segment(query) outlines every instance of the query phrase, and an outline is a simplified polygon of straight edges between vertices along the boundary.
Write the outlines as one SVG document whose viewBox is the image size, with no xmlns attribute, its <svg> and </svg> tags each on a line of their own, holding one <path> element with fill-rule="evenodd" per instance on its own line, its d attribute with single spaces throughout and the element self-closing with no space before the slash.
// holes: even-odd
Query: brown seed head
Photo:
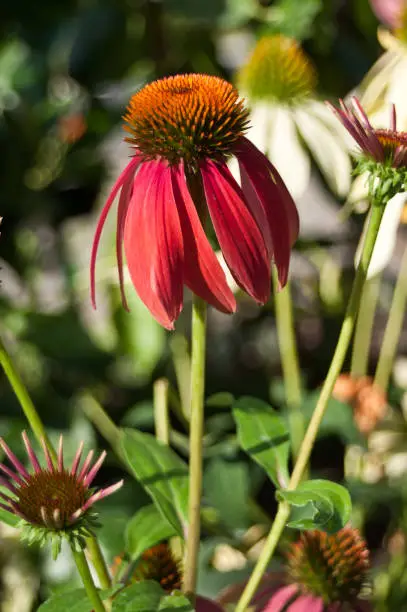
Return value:
<svg viewBox="0 0 407 612">
<path fill-rule="evenodd" d="M 161 543 L 146 550 L 143 554 L 132 578 L 137 581 L 148 580 L 153 580 L 159 583 L 164 590 L 169 593 L 177 589 L 181 589 L 182 577 L 182 573 L 180 567 L 180 562 L 175 559 L 169 545 L 165 543 Z"/>
<path fill-rule="evenodd" d="M 369 568 L 369 554 L 365 542 L 357 530 L 349 527 L 341 530 L 335 534 L 331 535 L 318 531 L 310 531 L 302 533 L 300 539 L 292 546 L 288 556 L 288 572 L 290 576 L 290 581 L 297 584 L 302 591 L 322 598 L 326 604 L 337 602 L 351 602 L 357 598 L 366 582 L 366 575 Z"/>
<path fill-rule="evenodd" d="M 29 523 L 36 525 L 59 529 L 70 526 L 73 514 L 83 506 L 92 493 L 73 474 L 65 471 L 42 471 L 30 475 L 28 479 L 18 490 L 18 508 Z"/>
<path fill-rule="evenodd" d="M 132 135 L 126 140 L 137 147 L 146 158 L 163 158 L 173 165 L 183 159 L 187 164 L 194 165 L 202 158 L 223 158 L 233 153 L 233 147 L 237 140 L 244 132 L 248 123 L 248 112 L 234 87 L 223 79 L 217 77 L 199 74 L 186 74 L 166 78 L 149 83 L 131 98 L 124 119 L 127 124 L 123 127 Z"/>
</svg>

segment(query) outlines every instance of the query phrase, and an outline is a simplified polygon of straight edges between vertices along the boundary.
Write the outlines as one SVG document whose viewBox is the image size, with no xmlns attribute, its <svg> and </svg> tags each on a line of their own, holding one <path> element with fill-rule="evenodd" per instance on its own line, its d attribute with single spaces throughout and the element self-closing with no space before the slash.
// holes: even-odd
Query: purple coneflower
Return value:
<svg viewBox="0 0 407 612">
<path fill-rule="evenodd" d="M 91 534 L 93 528 L 97 526 L 97 515 L 93 510 L 93 504 L 118 490 L 122 486 L 123 480 L 107 488 L 97 490 L 91 486 L 106 456 L 106 452 L 102 453 L 97 461 L 92 465 L 93 451 L 89 452 L 81 466 L 83 443 L 80 444 L 70 469 L 64 468 L 63 453 L 63 437 L 60 437 L 57 460 L 53 462 L 49 451 L 44 442 L 42 444 L 47 467 L 41 467 L 39 460 L 33 449 L 26 433 L 23 431 L 22 437 L 32 468 L 30 473 L 0 437 L 0 445 L 15 471 L 0 463 L 0 469 L 8 478 L 0 477 L 0 484 L 9 490 L 10 494 L 0 493 L 0 507 L 22 518 L 23 536 L 30 543 L 37 542 L 43 545 L 49 538 L 52 542 L 54 557 L 60 552 L 61 538 L 66 538 L 74 548 L 83 547 L 85 537 Z"/>
<path fill-rule="evenodd" d="M 389 129 L 375 129 L 370 122 L 365 111 L 357 98 L 353 97 L 348 106 L 340 99 L 340 108 L 330 105 L 342 123 L 361 149 L 356 170 L 358 174 L 369 172 L 369 193 L 375 200 L 386 204 L 394 195 L 405 190 L 407 175 L 407 132 L 397 132 L 396 110 L 393 104 L 391 108 L 390 125 Z"/>
<path fill-rule="evenodd" d="M 226 263 L 239 286 L 259 303 L 266 303 L 270 293 L 270 266 L 272 259 L 277 267 L 280 286 L 284 286 L 287 278 L 291 248 L 298 235 L 298 215 L 293 201 L 277 171 L 262 153 L 244 137 L 249 121 L 248 112 L 234 87 L 221 78 L 199 74 L 187 74 L 161 79 L 145 86 L 131 98 L 125 117 L 128 141 L 133 147 L 132 158 L 115 183 L 98 222 L 91 257 L 91 285 L 92 301 L 95 306 L 95 264 L 101 233 L 108 213 L 119 191 L 116 244 L 120 284 L 123 304 L 127 307 L 123 286 L 123 244 L 131 280 L 139 296 L 159 323 L 171 330 L 182 308 L 184 286 L 222 312 L 231 313 L 236 309 L 235 297 L 227 284 L 225 276 L 205 233 L 208 212 Z M 236 182 L 227 166 L 227 160 L 233 156 L 239 161 L 241 185 Z"/>
</svg>

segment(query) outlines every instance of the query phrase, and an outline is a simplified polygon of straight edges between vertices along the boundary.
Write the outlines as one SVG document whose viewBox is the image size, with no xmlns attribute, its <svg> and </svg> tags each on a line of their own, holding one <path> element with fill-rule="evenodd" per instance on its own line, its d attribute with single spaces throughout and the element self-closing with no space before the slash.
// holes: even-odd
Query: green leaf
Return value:
<svg viewBox="0 0 407 612">
<path fill-rule="evenodd" d="M 20 518 L 10 512 L 6 511 L 7 510 L 0 509 L 0 521 L 10 526 L 15 527 L 17 526 L 20 521 Z"/>
<path fill-rule="evenodd" d="M 336 399 L 331 397 L 329 402 L 318 432 L 318 438 L 334 434 L 340 436 L 344 443 L 353 444 L 360 444 L 364 442 L 363 437 L 357 428 L 351 406 Z M 308 425 L 313 413 L 320 394 L 320 389 L 307 394 L 301 407 L 301 411 L 304 417 L 306 426 Z"/>
<path fill-rule="evenodd" d="M 162 598 L 158 610 L 161 612 L 165 612 L 168 610 L 177 609 L 181 612 L 194 612 L 194 607 L 188 599 L 182 593 L 175 591 L 171 595 L 167 595 Z"/>
<path fill-rule="evenodd" d="M 175 535 L 175 531 L 167 521 L 165 521 L 160 513 L 154 505 L 150 505 L 142 508 L 134 515 L 127 525 L 125 534 L 126 546 L 126 551 L 134 562 L 145 550 L 153 546 L 163 540 Z"/>
<path fill-rule="evenodd" d="M 188 488 L 188 469 L 186 463 L 180 459 L 172 449 L 160 442 L 152 435 L 132 430 L 124 430 L 121 442 L 123 453 L 136 478 L 144 487 L 152 498 L 161 514 L 181 537 L 183 537 L 183 528 L 187 520 Z"/>
<path fill-rule="evenodd" d="M 344 527 L 349 520 L 351 512 L 351 499 L 348 491 L 342 485 L 325 480 L 311 480 L 301 483 L 295 491 L 281 490 L 277 491 L 276 496 L 278 501 L 287 501 L 292 507 L 290 519 L 286 526 L 302 530 L 316 529 L 330 533 L 334 533 Z"/>
<path fill-rule="evenodd" d="M 50 597 L 50 598 L 38 607 L 38 612 L 61 612 L 61 610 L 69 610 L 69 612 L 92 612 L 92 605 L 89 600 L 85 590 L 82 587 L 77 589 L 68 591 L 64 590 Z M 118 587 L 117 586 L 102 592 L 101 593 L 102 599 L 106 599 L 116 592 Z"/>
<path fill-rule="evenodd" d="M 233 412 L 237 427 L 238 438 L 241 446 L 267 473 L 277 487 L 285 486 L 289 478 L 288 468 L 289 450 L 289 432 L 283 419 L 266 403 L 258 399 L 246 396 L 236 401 L 233 406 Z"/>
<path fill-rule="evenodd" d="M 225 525 L 231 528 L 246 528 L 249 524 L 249 510 L 247 501 L 249 497 L 249 477 L 247 464 L 241 461 L 237 462 L 227 461 L 221 458 L 216 458 L 211 461 L 205 472 L 204 479 L 204 494 L 210 505 L 213 505 L 219 513 L 219 517 Z"/>
<path fill-rule="evenodd" d="M 159 609 L 160 601 L 164 594 L 164 593 L 159 584 L 153 581 L 142 581 L 134 584 L 122 590 L 113 600 L 113 612 L 155 612 Z"/>
<path fill-rule="evenodd" d="M 235 399 L 231 393 L 227 392 L 218 392 L 208 397 L 205 401 L 205 405 L 209 407 L 223 408 L 227 408 L 231 407 Z"/>
</svg>

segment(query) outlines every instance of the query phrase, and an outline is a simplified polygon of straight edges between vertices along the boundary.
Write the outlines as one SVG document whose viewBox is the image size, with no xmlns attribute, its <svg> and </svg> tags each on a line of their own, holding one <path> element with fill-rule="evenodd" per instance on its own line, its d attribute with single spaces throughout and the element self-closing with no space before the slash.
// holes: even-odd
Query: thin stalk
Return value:
<svg viewBox="0 0 407 612">
<path fill-rule="evenodd" d="M 193 299 L 192 322 L 192 351 L 191 374 L 191 402 L 190 425 L 190 449 L 188 527 L 184 568 L 184 577 L 183 588 L 184 592 L 191 596 L 195 595 L 197 576 L 197 567 L 200 538 L 200 517 L 202 488 L 203 462 L 204 406 L 205 365 L 206 343 L 206 303 L 200 298 L 195 295 Z"/>
<path fill-rule="evenodd" d="M 77 551 L 72 548 L 72 553 L 79 573 L 89 599 L 93 608 L 93 612 L 106 612 L 106 609 L 101 601 L 99 593 L 93 581 L 86 558 L 83 551 Z"/>
<path fill-rule="evenodd" d="M 186 339 L 183 335 L 176 333 L 170 341 L 170 347 L 180 399 L 182 412 L 184 418 L 188 423 L 190 416 L 190 395 L 191 365 L 191 361 L 188 349 L 188 343 Z"/>
<path fill-rule="evenodd" d="M 155 431 L 157 439 L 168 445 L 170 437 L 170 428 L 169 417 L 168 402 L 169 384 L 167 379 L 163 378 L 156 380 L 153 386 L 154 410 Z"/>
<path fill-rule="evenodd" d="M 303 415 L 301 409 L 302 398 L 301 383 L 301 378 L 294 324 L 293 311 L 293 307 L 290 284 L 288 282 L 283 290 L 274 292 L 274 297 L 277 331 L 280 355 L 282 367 L 286 400 L 288 410 L 291 438 L 293 458 L 296 459 L 305 430 Z M 275 272 L 273 286 L 277 287 L 277 280 Z"/>
<path fill-rule="evenodd" d="M 362 292 L 361 303 L 357 319 L 353 344 L 351 367 L 351 375 L 355 377 L 361 377 L 366 375 L 368 371 L 369 354 L 375 314 L 380 291 L 381 279 L 381 274 L 379 274 L 366 281 Z"/>
<path fill-rule="evenodd" d="M 0 335 L 0 363 L 13 390 L 20 404 L 26 418 L 32 431 L 39 442 L 43 440 L 49 450 L 53 461 L 56 462 L 57 458 L 56 452 L 51 443 L 41 420 L 33 403 L 26 387 L 20 375 L 16 366 L 6 348 Z"/>
<path fill-rule="evenodd" d="M 127 464 L 124 460 L 120 445 L 121 434 L 120 430 L 95 398 L 89 393 L 85 392 L 82 396 L 80 402 L 81 409 L 90 421 L 91 421 L 98 431 L 110 445 L 116 456 L 123 460 L 125 465 Z"/>
<path fill-rule="evenodd" d="M 292 490 L 296 489 L 303 477 L 324 415 L 337 378 L 342 368 L 351 339 L 358 311 L 369 264 L 385 207 L 374 204 L 363 248 L 362 255 L 356 272 L 351 293 L 340 333 L 334 354 L 316 406 L 304 438 L 287 489 Z M 234 612 L 244 612 L 250 604 L 262 577 L 272 557 L 290 514 L 290 507 L 286 502 L 280 503 L 274 521 L 262 552 Z"/>
<path fill-rule="evenodd" d="M 407 247 L 404 252 L 394 292 L 387 323 L 380 351 L 374 382 L 385 391 L 387 390 L 393 366 L 395 356 L 403 324 L 407 301 Z"/>
<path fill-rule="evenodd" d="M 95 536 L 87 538 L 87 548 L 93 565 L 97 573 L 100 582 L 101 588 L 106 589 L 110 588 L 112 586 L 112 582 L 110 574 L 105 559 L 101 550 L 99 542 Z"/>
</svg>

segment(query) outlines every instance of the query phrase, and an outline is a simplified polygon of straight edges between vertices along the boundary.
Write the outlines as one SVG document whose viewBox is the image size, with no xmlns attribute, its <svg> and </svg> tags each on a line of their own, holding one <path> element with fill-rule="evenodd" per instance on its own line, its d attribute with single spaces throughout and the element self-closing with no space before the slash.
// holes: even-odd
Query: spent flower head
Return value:
<svg viewBox="0 0 407 612">
<path fill-rule="evenodd" d="M 41 467 L 40 462 L 32 447 L 27 434 L 23 432 L 22 437 L 32 468 L 31 472 L 27 470 L 10 449 L 1 437 L 0 445 L 15 471 L 0 463 L 0 469 L 8 478 L 0 477 L 0 484 L 7 489 L 9 493 L 0 492 L 0 507 L 21 518 L 22 535 L 30 544 L 36 542 L 42 545 L 51 540 L 54 557 L 59 554 L 62 539 L 66 539 L 76 550 L 84 547 L 86 537 L 92 533 L 94 528 L 98 526 L 97 515 L 92 508 L 95 503 L 118 490 L 122 486 L 123 481 L 102 489 L 96 489 L 91 486 L 107 454 L 102 453 L 97 461 L 92 465 L 93 451 L 89 452 L 81 466 L 83 443 L 80 444 L 70 468 L 64 467 L 62 435 L 60 439 L 56 463 L 54 462 L 44 440 L 42 444 L 45 457 L 45 467 Z"/>
<path fill-rule="evenodd" d="M 368 173 L 369 189 L 370 197 L 383 204 L 387 202 L 398 193 L 405 191 L 407 178 L 407 132 L 397 132 L 396 107 L 392 104 L 389 129 L 375 129 L 370 122 L 366 113 L 358 99 L 354 96 L 348 104 L 340 100 L 340 109 L 330 105 L 333 110 L 360 148 L 357 158 L 356 174 Z"/>
<path fill-rule="evenodd" d="M 248 112 L 234 87 L 221 78 L 200 74 L 186 74 L 161 79 L 145 86 L 131 98 L 125 116 L 127 139 L 132 148 L 132 158 L 117 180 L 104 207 L 96 230 L 91 257 L 91 285 L 92 301 L 95 306 L 95 264 L 101 233 L 110 208 L 119 192 L 116 245 L 120 284 L 123 304 L 127 307 L 124 291 L 123 268 L 123 245 L 132 282 L 139 296 L 160 324 L 171 330 L 183 307 L 183 285 L 222 312 L 231 313 L 236 309 L 235 298 L 226 281 L 225 275 L 205 234 L 208 212 L 226 263 L 238 285 L 259 303 L 266 303 L 270 293 L 270 267 L 272 260 L 277 267 L 280 286 L 284 286 L 287 280 L 291 248 L 298 234 L 298 215 L 293 201 L 277 171 L 264 155 L 245 138 L 244 133 L 248 126 Z M 226 163 L 233 155 L 239 163 L 241 184 L 236 183 Z"/>
</svg>

